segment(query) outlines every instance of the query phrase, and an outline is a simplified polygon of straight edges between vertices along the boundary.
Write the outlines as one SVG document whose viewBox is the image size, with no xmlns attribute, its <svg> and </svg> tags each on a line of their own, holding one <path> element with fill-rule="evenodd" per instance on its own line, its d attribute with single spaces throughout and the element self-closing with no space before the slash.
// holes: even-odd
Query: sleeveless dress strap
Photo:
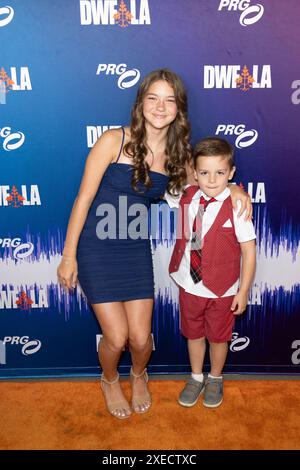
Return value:
<svg viewBox="0 0 300 470">
<path fill-rule="evenodd" d="M 123 147 L 125 136 L 125 131 L 123 127 L 121 127 L 123 133 L 121 146 L 119 152 L 117 159 L 115 163 L 117 163 L 120 157 Z"/>
</svg>

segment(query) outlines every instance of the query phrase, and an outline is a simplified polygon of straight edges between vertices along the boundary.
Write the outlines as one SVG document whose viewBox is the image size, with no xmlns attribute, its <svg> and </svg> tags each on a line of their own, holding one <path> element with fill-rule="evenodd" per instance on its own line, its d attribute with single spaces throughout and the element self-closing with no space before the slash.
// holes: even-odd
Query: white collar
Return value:
<svg viewBox="0 0 300 470">
<path fill-rule="evenodd" d="M 228 187 L 226 187 L 221 193 L 214 197 L 217 201 L 223 202 L 229 195 L 230 197 L 230 191 Z M 195 199 L 200 199 L 201 195 L 202 196 L 207 200 L 208 200 L 212 197 L 206 195 L 203 191 L 199 189 L 195 194 L 193 197 L 193 201 Z"/>
</svg>

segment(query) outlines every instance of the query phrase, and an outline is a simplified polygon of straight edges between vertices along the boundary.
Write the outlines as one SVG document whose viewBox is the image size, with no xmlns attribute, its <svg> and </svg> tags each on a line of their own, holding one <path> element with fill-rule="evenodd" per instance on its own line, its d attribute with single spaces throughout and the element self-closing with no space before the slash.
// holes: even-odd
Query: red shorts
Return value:
<svg viewBox="0 0 300 470">
<path fill-rule="evenodd" d="M 199 339 L 203 337 L 207 338 L 209 342 L 216 343 L 226 342 L 231 340 L 235 320 L 235 316 L 231 310 L 231 307 L 234 296 L 218 298 L 204 298 L 186 292 L 181 286 L 179 292 L 180 314 L 180 328 L 183 335 L 189 339 Z"/>
</svg>

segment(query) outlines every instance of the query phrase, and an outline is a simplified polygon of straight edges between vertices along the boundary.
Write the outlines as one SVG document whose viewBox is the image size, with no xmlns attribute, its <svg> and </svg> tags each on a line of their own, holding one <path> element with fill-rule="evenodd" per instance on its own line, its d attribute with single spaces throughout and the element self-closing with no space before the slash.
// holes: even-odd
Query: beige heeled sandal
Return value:
<svg viewBox="0 0 300 470">
<path fill-rule="evenodd" d="M 100 382 L 103 393 L 105 400 L 106 406 L 110 414 L 118 419 L 124 419 L 129 418 L 129 417 L 132 413 L 131 407 L 126 399 L 115 401 L 109 401 L 107 397 L 104 389 L 103 384 L 104 383 L 108 385 L 112 385 L 119 381 L 119 374 L 118 372 L 116 378 L 111 381 L 109 381 L 105 378 L 103 374 L 102 374 L 101 378 L 101 382 Z M 124 412 L 124 410 L 126 411 L 130 411 L 130 414 L 119 414 L 120 412 Z"/>
<path fill-rule="evenodd" d="M 152 402 L 151 396 L 148 390 L 146 389 L 143 395 L 137 395 L 134 397 L 132 397 L 132 408 L 136 413 L 140 413 L 140 414 L 148 412 L 151 406 Z M 134 378 L 139 378 L 143 377 L 145 381 L 146 385 L 148 383 L 149 379 L 146 368 L 143 370 L 141 374 L 135 374 L 132 369 L 132 366 L 130 372 L 131 385 L 132 387 Z M 141 408 L 143 405 L 145 408 L 143 411 Z M 149 405 L 144 405 L 149 402 Z"/>
</svg>

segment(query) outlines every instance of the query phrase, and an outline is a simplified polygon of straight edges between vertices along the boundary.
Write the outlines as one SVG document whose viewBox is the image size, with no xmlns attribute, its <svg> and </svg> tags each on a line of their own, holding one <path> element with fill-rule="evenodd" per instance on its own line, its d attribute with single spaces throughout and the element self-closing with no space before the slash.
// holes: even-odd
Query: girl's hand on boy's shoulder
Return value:
<svg viewBox="0 0 300 470">
<path fill-rule="evenodd" d="M 245 211 L 245 220 L 247 221 L 251 221 L 252 218 L 253 208 L 250 195 L 248 193 L 244 192 L 241 196 L 240 200 L 241 202 L 241 207 L 237 215 L 239 218 Z"/>
<path fill-rule="evenodd" d="M 231 197 L 232 203 L 234 210 L 238 210 L 237 218 L 244 214 L 245 220 L 249 222 L 252 218 L 253 208 L 250 195 L 241 188 L 241 187 L 234 184 L 229 184 L 229 188 L 231 193 Z M 240 203 L 237 202 L 240 201 Z"/>
</svg>

